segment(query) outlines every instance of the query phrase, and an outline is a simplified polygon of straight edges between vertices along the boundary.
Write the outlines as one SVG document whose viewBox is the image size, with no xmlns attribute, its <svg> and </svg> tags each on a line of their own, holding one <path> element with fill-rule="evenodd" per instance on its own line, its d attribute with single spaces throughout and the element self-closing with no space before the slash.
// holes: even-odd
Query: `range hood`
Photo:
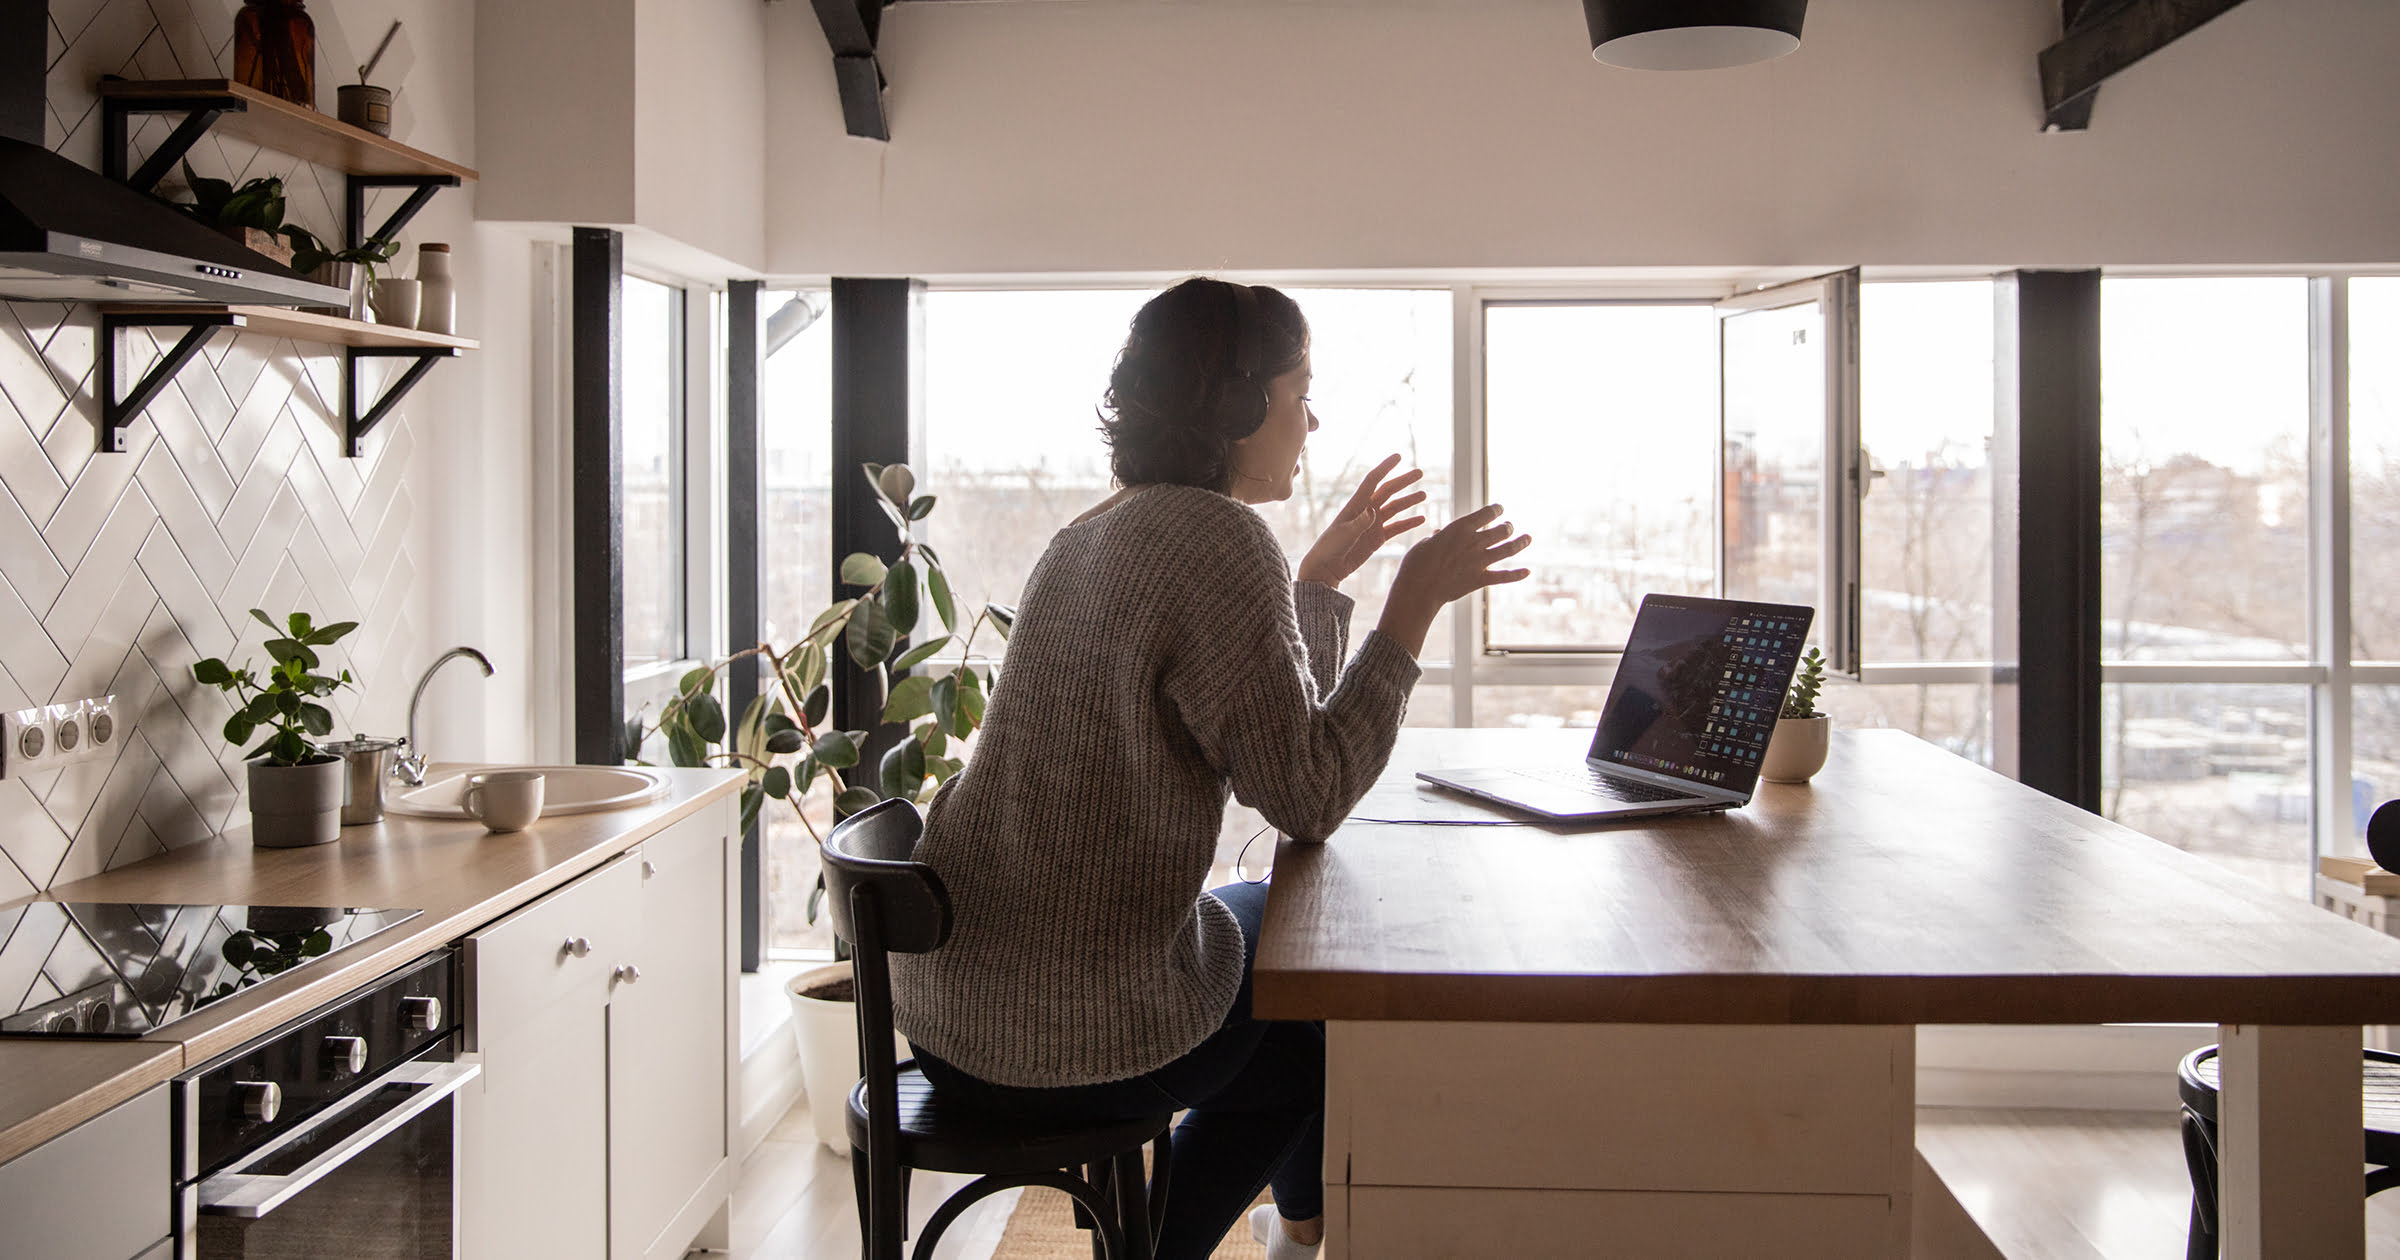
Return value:
<svg viewBox="0 0 2400 1260">
<path fill-rule="evenodd" d="M 150 198 L 36 145 L 0 136 L 0 297 L 20 300 L 347 306 L 344 289 L 313 283 Z"/>
<path fill-rule="evenodd" d="M 313 283 L 133 189 L 49 151 L 43 144 L 49 19 L 45 0 L 0 0 L 0 298 L 49 301 L 347 306 L 346 290 Z"/>
</svg>

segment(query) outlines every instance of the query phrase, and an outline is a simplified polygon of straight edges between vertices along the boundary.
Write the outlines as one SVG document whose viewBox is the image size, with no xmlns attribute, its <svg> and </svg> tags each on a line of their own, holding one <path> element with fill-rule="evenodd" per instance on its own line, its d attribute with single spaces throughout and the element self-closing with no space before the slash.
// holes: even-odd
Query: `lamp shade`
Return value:
<svg viewBox="0 0 2400 1260">
<path fill-rule="evenodd" d="M 1583 0 L 1595 59 L 1622 68 L 1658 70 L 1716 69 L 1770 60 L 1797 49 L 1808 0 Z"/>
</svg>

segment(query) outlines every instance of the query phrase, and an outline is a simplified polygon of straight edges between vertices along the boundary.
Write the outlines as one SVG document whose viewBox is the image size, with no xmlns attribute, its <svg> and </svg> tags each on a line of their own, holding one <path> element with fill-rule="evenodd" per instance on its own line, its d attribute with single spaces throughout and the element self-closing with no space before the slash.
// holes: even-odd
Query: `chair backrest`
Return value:
<svg viewBox="0 0 2400 1260">
<path fill-rule="evenodd" d="M 910 859 L 922 829 L 922 820 L 912 802 L 896 797 L 856 813 L 835 826 L 819 847 L 834 934 L 852 946 L 856 1013 L 861 1068 L 867 1087 L 870 1162 L 881 1167 L 897 1147 L 897 1074 L 892 1055 L 892 1016 L 888 953 L 928 953 L 946 941 L 953 922 L 948 894 L 934 869 Z"/>
</svg>

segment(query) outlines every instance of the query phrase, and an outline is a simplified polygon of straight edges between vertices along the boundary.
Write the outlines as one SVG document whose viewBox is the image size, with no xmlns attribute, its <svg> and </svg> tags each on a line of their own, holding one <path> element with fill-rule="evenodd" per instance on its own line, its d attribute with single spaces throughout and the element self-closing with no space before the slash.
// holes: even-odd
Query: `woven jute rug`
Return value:
<svg viewBox="0 0 2400 1260">
<path fill-rule="evenodd" d="M 1090 1233 L 1075 1228 L 1070 1200 L 1062 1192 L 1035 1186 L 1022 1191 L 992 1260 L 1089 1260 L 1093 1253 Z M 1239 1220 L 1213 1254 L 1212 1260 L 1265 1260 L 1265 1248 L 1251 1239 L 1247 1222 Z M 1269 1197 L 1263 1193 L 1257 1202 L 1266 1203 Z"/>
</svg>

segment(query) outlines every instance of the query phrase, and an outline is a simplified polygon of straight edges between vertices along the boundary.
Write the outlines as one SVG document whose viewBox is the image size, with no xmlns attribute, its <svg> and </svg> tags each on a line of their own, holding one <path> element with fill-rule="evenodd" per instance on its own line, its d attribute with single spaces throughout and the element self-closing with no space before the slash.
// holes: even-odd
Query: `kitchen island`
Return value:
<svg viewBox="0 0 2400 1260">
<path fill-rule="evenodd" d="M 1914 1025 L 2202 1022 L 2223 1025 L 2222 1174 L 2226 1255 L 2362 1255 L 2358 1026 L 2400 1018 L 2400 942 L 2257 888 L 2202 861 L 1892 731 L 1845 732 L 1812 785 L 1768 785 L 1738 812 L 1577 828 L 1526 824 L 1413 783 L 1413 771 L 1438 765 L 1575 764 L 1588 733 L 1410 729 L 1350 823 L 1323 845 L 1281 844 L 1255 972 L 1255 1008 L 1263 1018 L 1328 1020 L 1328 1257 L 1469 1255 L 1486 1246 L 1518 1255 L 1910 1255 L 1913 1196 L 1928 1175 L 1914 1154 Z"/>
</svg>

